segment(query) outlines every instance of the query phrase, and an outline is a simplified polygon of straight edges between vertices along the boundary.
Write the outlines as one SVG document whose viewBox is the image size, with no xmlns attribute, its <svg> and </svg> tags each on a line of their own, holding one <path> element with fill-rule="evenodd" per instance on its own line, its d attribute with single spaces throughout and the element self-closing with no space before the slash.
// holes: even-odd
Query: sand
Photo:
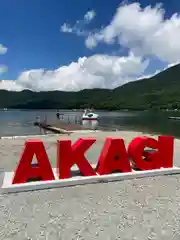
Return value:
<svg viewBox="0 0 180 240">
<path fill-rule="evenodd" d="M 87 240 L 98 239 L 131 239 L 136 239 L 140 240 L 151 239 L 175 240 L 180 238 L 180 220 L 179 216 L 180 208 L 180 175 L 166 176 L 131 180 L 100 184 L 93 184 L 81 186 L 28 192 L 14 194 L 0 195 L 0 239 L 57 239 L 69 240 L 74 239 L 83 239 Z M 52 166 L 55 166 L 56 158 L 56 140 L 60 138 L 71 138 L 73 142 L 80 137 L 97 137 L 97 142 L 89 151 L 87 155 L 88 160 L 92 163 L 96 163 L 97 159 L 106 136 L 120 136 L 124 138 L 127 145 L 135 136 L 144 135 L 142 132 L 132 132 L 122 131 L 120 132 L 113 132 L 75 133 L 70 136 L 52 136 L 39 137 L 44 141 Z M 0 158 L 1 182 L 2 180 L 4 171 L 12 171 L 16 166 L 25 141 L 31 137 L 25 138 L 7 139 L 0 139 Z M 176 166 L 180 166 L 180 140 L 175 139 L 175 151 L 174 162 Z"/>
</svg>

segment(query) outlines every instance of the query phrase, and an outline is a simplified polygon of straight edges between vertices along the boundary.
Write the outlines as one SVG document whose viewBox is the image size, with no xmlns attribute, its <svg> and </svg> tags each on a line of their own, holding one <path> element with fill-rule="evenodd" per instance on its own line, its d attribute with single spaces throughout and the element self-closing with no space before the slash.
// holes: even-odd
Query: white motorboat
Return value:
<svg viewBox="0 0 180 240">
<path fill-rule="evenodd" d="M 82 120 L 96 120 L 97 121 L 99 117 L 99 115 L 94 113 L 93 111 L 85 109 L 83 116 L 82 115 Z"/>
</svg>

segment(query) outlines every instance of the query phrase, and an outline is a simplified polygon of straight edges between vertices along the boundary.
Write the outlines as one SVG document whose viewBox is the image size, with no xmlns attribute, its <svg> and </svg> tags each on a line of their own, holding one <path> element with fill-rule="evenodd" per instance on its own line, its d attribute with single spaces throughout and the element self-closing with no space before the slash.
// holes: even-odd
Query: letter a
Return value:
<svg viewBox="0 0 180 240">
<path fill-rule="evenodd" d="M 132 171 L 130 164 L 123 139 L 115 138 L 107 138 L 104 145 L 99 158 L 97 168 L 97 173 L 101 175 L 107 174 L 111 174 L 113 171 L 130 172 Z"/>
<path fill-rule="evenodd" d="M 61 140 L 57 142 L 57 174 L 60 179 L 63 179 L 71 177 L 71 168 L 75 163 L 79 168 L 80 172 L 85 176 L 89 176 L 96 175 L 96 173 L 87 160 L 84 155 L 85 153 L 96 140 L 91 138 L 87 139 L 83 139 L 79 138 L 75 143 L 76 144 L 71 145 L 71 140 Z"/>
<path fill-rule="evenodd" d="M 49 180 L 55 180 L 54 176 L 48 157 L 44 146 L 42 141 L 38 140 L 28 140 L 25 144 L 25 148 L 18 165 L 14 175 L 13 182 L 12 181 L 13 184 L 26 183 L 31 177 L 31 179 L 36 178 L 40 178 L 44 181 Z M 35 153 L 37 160 L 37 166 L 35 167 L 32 166 L 32 160 Z"/>
</svg>

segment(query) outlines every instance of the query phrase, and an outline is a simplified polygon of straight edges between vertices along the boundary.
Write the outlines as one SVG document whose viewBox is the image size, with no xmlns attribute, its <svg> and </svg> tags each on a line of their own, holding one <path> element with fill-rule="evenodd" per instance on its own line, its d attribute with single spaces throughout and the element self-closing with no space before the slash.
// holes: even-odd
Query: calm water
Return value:
<svg viewBox="0 0 180 240">
<path fill-rule="evenodd" d="M 100 116 L 99 125 L 114 129 L 133 130 L 148 132 L 152 132 L 166 134 L 170 134 L 175 136 L 180 137 L 180 121 L 176 120 L 169 120 L 167 116 L 180 116 L 180 112 L 178 113 L 167 112 L 161 113 L 137 112 L 107 112 L 101 111 L 97 112 Z M 56 121 L 56 111 L 47 111 L 42 110 L 42 111 L 37 110 L 37 111 L 14 110 L 10 111 L 10 110 L 6 111 L 0 110 L 0 136 L 24 135 L 35 134 L 39 134 L 39 129 L 32 125 L 38 115 L 43 119 L 47 116 L 48 121 Z M 74 112 L 70 111 L 62 111 L 63 115 L 73 120 L 76 116 L 80 117 L 83 113 L 79 111 Z"/>
</svg>

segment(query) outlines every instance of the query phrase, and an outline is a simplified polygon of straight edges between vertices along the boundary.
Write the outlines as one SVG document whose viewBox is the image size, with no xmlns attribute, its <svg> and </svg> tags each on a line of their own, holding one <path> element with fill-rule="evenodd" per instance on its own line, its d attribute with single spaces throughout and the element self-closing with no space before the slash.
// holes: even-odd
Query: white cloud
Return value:
<svg viewBox="0 0 180 240">
<path fill-rule="evenodd" d="M 16 81 L 0 81 L 0 89 L 14 90 L 17 91 L 24 89 L 28 89 L 36 91 L 47 90 L 63 90 L 68 91 L 72 90 L 74 91 L 86 88 L 113 88 L 135 79 L 137 76 L 142 75 L 148 64 L 148 61 L 130 54 L 129 56 L 123 57 L 112 56 L 104 55 L 95 55 L 88 58 L 87 57 L 79 58 L 77 62 L 73 62 L 67 66 L 63 66 L 53 71 L 47 71 L 43 69 L 32 70 L 24 72 L 20 75 Z"/>
<path fill-rule="evenodd" d="M 89 32 L 83 29 L 82 29 L 85 25 L 90 23 L 94 18 L 96 15 L 95 11 L 93 10 L 89 11 L 84 15 L 84 16 L 83 20 L 77 20 L 75 25 L 71 26 L 70 24 L 66 23 L 65 23 L 60 27 L 60 31 L 64 33 L 72 33 L 77 35 L 78 36 L 82 36 L 87 37 L 89 34 Z"/>
<path fill-rule="evenodd" d="M 4 89 L 10 91 L 19 91 L 23 90 L 22 86 L 21 86 L 16 82 L 18 81 L 10 80 L 0 80 L 0 89 Z"/>
<path fill-rule="evenodd" d="M 0 75 L 6 72 L 7 72 L 8 69 L 7 66 L 3 65 L 0 65 Z"/>
<path fill-rule="evenodd" d="M 179 62 L 178 60 L 177 62 L 175 62 L 168 64 L 168 68 L 172 67 L 180 63 Z"/>
<path fill-rule="evenodd" d="M 92 21 L 93 19 L 96 15 L 96 14 L 94 10 L 90 10 L 92 11 L 88 11 L 84 16 L 84 20 L 86 20 L 88 22 Z"/>
<path fill-rule="evenodd" d="M 0 54 L 5 54 L 7 51 L 7 47 L 3 46 L 5 45 L 0 44 Z"/>
<path fill-rule="evenodd" d="M 6 72 L 7 72 L 8 69 L 7 66 L 0 64 L 0 75 Z M 0 44 L 0 55 L 2 55 L 6 53 L 7 51 L 7 47 L 3 46 L 5 45 Z"/>
<path fill-rule="evenodd" d="M 91 49 L 97 46 L 97 40 L 95 36 L 96 35 L 89 35 L 85 41 L 86 46 L 90 49 Z"/>
<path fill-rule="evenodd" d="M 65 33 L 72 33 L 73 29 L 66 23 L 64 23 L 61 27 L 61 31 Z"/>
<path fill-rule="evenodd" d="M 164 16 L 164 10 L 161 5 L 149 6 L 142 8 L 139 3 L 128 4 L 120 5 L 109 25 L 97 31 L 88 32 L 84 28 L 85 25 L 93 20 L 96 15 L 94 11 L 90 11 L 84 15 L 83 20 L 78 20 L 74 26 L 64 23 L 61 27 L 61 32 L 71 33 L 86 37 L 85 43 L 88 48 L 94 48 L 101 42 L 108 44 L 119 43 L 120 49 L 125 48 L 129 49 L 130 54 L 127 56 L 112 56 L 97 54 L 90 57 L 85 57 L 79 58 L 77 62 L 73 62 L 66 66 L 62 66 L 55 70 L 33 69 L 28 71 L 22 72 L 15 82 L 10 80 L 0 82 L 0 89 L 17 90 L 28 89 L 36 91 L 47 90 L 57 90 L 74 91 L 86 88 L 113 88 L 133 80 L 140 79 L 154 75 L 154 74 L 147 75 L 146 69 L 150 61 L 151 56 L 155 56 L 161 60 L 167 62 L 168 67 L 180 62 L 180 17 L 177 13 L 166 19 Z M 158 68 L 155 73 L 161 72 Z"/>
<path fill-rule="evenodd" d="M 159 4 L 153 7 L 149 6 L 142 8 L 139 3 L 128 4 L 120 5 L 115 14 L 110 24 L 95 34 L 90 34 L 85 43 L 88 48 L 92 48 L 96 46 L 99 42 L 103 42 L 107 44 L 112 44 L 116 41 L 122 46 L 126 47 L 132 50 L 135 54 L 145 56 L 152 55 L 157 56 L 160 60 L 165 61 L 169 63 L 180 61 L 180 15 L 176 13 L 169 18 L 165 20 L 164 14 L 165 10 Z"/>
</svg>

